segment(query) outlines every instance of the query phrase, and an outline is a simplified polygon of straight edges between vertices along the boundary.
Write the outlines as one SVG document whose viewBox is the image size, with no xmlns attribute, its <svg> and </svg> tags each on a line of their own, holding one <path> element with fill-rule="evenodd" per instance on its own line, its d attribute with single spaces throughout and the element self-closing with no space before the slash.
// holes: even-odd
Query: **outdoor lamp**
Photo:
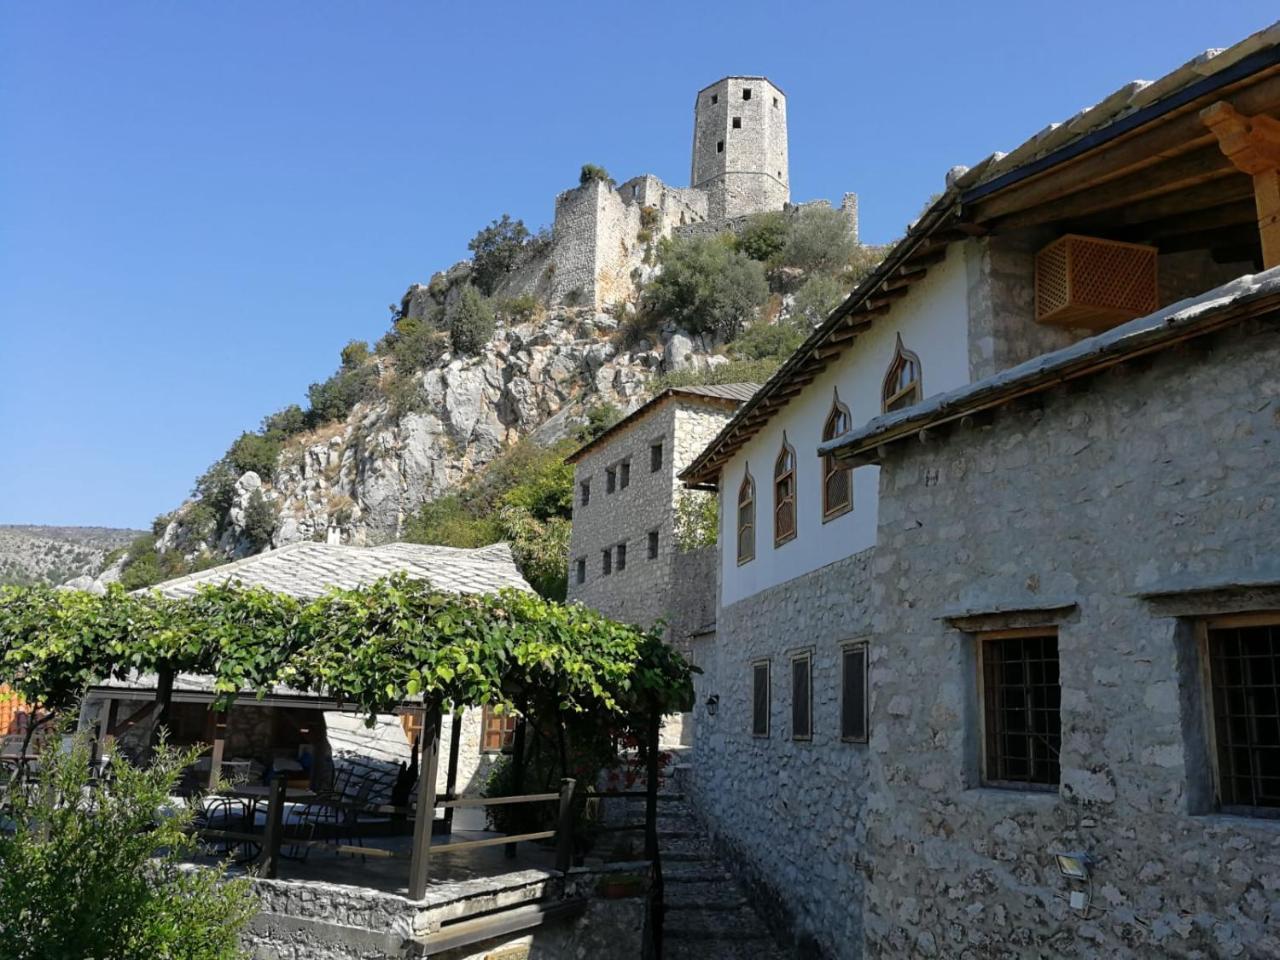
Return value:
<svg viewBox="0 0 1280 960">
<path fill-rule="evenodd" d="M 1071 880 L 1085 881 L 1089 879 L 1091 859 L 1087 853 L 1076 851 L 1053 852 L 1059 870 L 1062 876 Z"/>
<path fill-rule="evenodd" d="M 706 709 L 709 716 L 713 717 L 717 714 L 719 701 L 718 695 L 712 693 L 705 702 Z"/>
</svg>

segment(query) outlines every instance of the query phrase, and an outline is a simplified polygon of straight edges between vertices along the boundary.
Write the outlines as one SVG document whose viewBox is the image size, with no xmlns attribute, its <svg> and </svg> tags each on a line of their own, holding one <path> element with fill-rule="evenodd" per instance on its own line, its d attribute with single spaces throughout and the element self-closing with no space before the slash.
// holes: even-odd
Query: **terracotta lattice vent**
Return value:
<svg viewBox="0 0 1280 960">
<path fill-rule="evenodd" d="M 1037 254 L 1035 267 L 1036 321 L 1056 326 L 1104 330 L 1158 309 L 1157 272 L 1157 251 L 1154 247 L 1068 234 L 1048 245 Z"/>
</svg>

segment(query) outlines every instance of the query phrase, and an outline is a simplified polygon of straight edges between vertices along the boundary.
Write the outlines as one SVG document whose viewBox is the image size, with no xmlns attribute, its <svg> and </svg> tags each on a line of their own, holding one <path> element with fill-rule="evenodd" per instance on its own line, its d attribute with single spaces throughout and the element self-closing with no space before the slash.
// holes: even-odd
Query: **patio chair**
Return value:
<svg viewBox="0 0 1280 960">
<path fill-rule="evenodd" d="M 192 821 L 195 828 L 234 832 L 251 833 L 253 825 L 248 819 L 248 807 L 245 801 L 238 798 L 213 795 L 204 798 L 201 808 Z M 201 840 L 201 847 L 212 855 L 233 859 L 237 862 L 243 863 L 255 858 L 261 853 L 261 845 L 255 841 L 216 837 Z"/>
</svg>

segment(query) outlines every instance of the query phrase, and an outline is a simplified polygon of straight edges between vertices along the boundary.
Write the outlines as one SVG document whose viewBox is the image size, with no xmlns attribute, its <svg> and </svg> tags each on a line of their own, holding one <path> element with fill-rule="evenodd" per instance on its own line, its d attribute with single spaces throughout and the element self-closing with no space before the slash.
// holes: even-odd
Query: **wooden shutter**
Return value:
<svg viewBox="0 0 1280 960">
<path fill-rule="evenodd" d="M 808 654 L 795 658 L 791 661 L 792 673 L 792 738 L 798 740 L 808 740 L 812 736 L 811 683 L 811 658 Z"/>
<path fill-rule="evenodd" d="M 867 648 L 864 643 L 843 648 L 842 658 L 841 739 L 849 741 L 865 743 L 868 739 L 867 698 Z"/>
<path fill-rule="evenodd" d="M 758 737 L 767 737 L 769 732 L 770 685 L 769 665 L 767 661 L 753 664 L 753 698 L 752 735 Z"/>
</svg>

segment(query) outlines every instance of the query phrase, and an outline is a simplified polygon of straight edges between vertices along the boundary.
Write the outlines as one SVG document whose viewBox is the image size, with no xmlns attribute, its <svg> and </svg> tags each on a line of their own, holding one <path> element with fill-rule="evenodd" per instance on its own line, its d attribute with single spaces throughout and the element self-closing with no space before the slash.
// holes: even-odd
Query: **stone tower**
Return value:
<svg viewBox="0 0 1280 960">
<path fill-rule="evenodd" d="M 708 218 L 713 221 L 737 217 L 765 210 L 782 209 L 790 198 L 785 94 L 765 77 L 731 76 L 720 80 L 698 92 L 696 101 L 691 186 L 708 193 Z"/>
</svg>

